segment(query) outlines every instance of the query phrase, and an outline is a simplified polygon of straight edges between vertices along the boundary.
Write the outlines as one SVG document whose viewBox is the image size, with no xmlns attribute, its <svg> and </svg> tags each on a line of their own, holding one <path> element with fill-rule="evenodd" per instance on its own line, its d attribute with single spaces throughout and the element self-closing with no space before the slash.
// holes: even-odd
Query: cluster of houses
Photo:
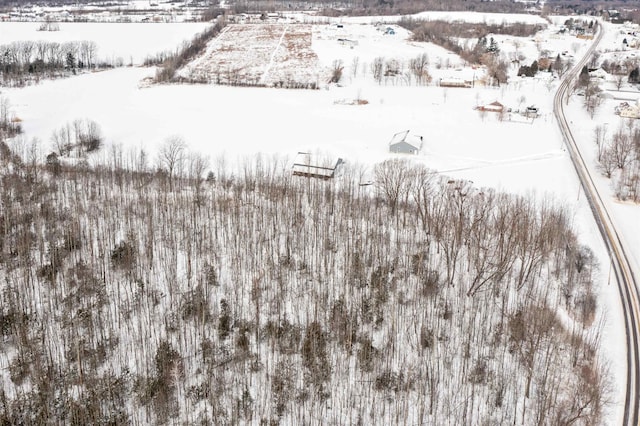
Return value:
<svg viewBox="0 0 640 426">
<path fill-rule="evenodd" d="M 622 44 L 622 49 L 635 49 L 640 48 L 640 25 L 630 22 L 625 22 L 622 26 L 619 32 L 623 37 Z"/>
<path fill-rule="evenodd" d="M 385 35 L 395 35 L 396 31 L 393 27 L 389 26 L 385 26 L 382 22 L 376 22 L 374 25 L 377 31 L 381 31 Z"/>
</svg>

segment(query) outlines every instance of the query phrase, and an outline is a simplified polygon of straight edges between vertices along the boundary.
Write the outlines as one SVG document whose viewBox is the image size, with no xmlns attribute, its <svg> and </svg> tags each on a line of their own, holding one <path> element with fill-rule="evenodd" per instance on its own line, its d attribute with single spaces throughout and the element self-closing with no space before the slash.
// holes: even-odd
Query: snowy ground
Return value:
<svg viewBox="0 0 640 426">
<path fill-rule="evenodd" d="M 17 41 L 32 41 L 45 40 L 50 42 L 89 41 L 94 41 L 98 47 L 97 58 L 114 63 L 119 59 L 125 64 L 141 64 L 145 58 L 167 50 L 172 50 L 178 47 L 183 41 L 187 41 L 210 25 L 206 23 L 159 23 L 155 24 L 121 23 L 59 23 L 60 31 L 37 31 L 42 23 L 30 22 L 0 22 L 0 44 L 7 44 Z"/>
<path fill-rule="evenodd" d="M 213 156 L 225 153 L 233 158 L 261 153 L 293 155 L 300 150 L 322 150 L 369 166 L 389 157 L 387 144 L 395 132 L 408 129 L 427 138 L 424 153 L 416 159 L 436 168 L 466 175 L 478 173 L 487 180 L 480 185 L 505 185 L 505 189 L 516 191 L 536 190 L 540 192 L 558 190 L 556 181 L 534 173 L 523 173 L 523 168 L 537 169 L 536 163 L 552 163 L 565 156 L 560 142 L 555 136 L 555 126 L 550 111 L 549 90 L 543 81 L 529 81 L 500 89 L 490 88 L 462 89 L 431 87 L 407 87 L 363 85 L 314 91 L 262 90 L 201 85 L 185 86 L 173 85 L 139 89 L 139 79 L 152 73 L 149 69 L 126 68 L 107 72 L 81 76 L 8 92 L 17 115 L 23 120 L 26 136 L 41 139 L 46 150 L 51 132 L 66 122 L 85 117 L 93 119 L 102 125 L 107 141 L 128 146 L 142 146 L 151 151 L 169 135 L 181 134 L 192 148 Z M 517 109 L 522 93 L 528 93 L 527 103 L 534 103 L 542 109 L 542 116 L 532 121 L 513 113 L 502 122 L 492 113 L 482 114 L 472 109 L 475 105 L 498 100 Z M 370 101 L 367 106 L 335 105 L 336 100 L 357 97 Z M 40 98 L 56 99 L 56 114 L 51 114 L 50 105 L 37 102 Z M 505 179 L 504 172 L 514 166 L 518 179 Z M 251 116 L 251 126 L 242 125 Z"/>
<path fill-rule="evenodd" d="M 140 80 L 155 73 L 153 69 L 125 68 L 50 82 L 5 92 L 23 124 L 26 139 L 39 138 L 43 154 L 51 150 L 50 135 L 55 129 L 78 118 L 90 118 L 101 124 L 107 141 L 127 149 L 144 149 L 153 155 L 168 135 L 182 135 L 192 149 L 210 156 L 212 166 L 223 154 L 229 164 L 257 154 L 294 156 L 297 151 L 315 151 L 345 159 L 349 167 L 362 166 L 366 180 L 374 164 L 391 157 L 386 147 L 394 133 L 408 129 L 425 137 L 425 149 L 415 160 L 452 177 L 472 180 L 476 186 L 492 186 L 508 192 L 546 194 L 565 203 L 575 214 L 575 224 L 583 242 L 594 249 L 601 262 L 600 280 L 606 321 L 604 343 L 615 379 L 615 403 L 623 403 L 624 357 L 624 337 L 616 286 L 607 284 L 609 270 L 605 251 L 552 115 L 552 99 L 557 83 L 544 74 L 535 79 L 513 79 L 509 85 L 498 88 L 477 87 L 462 89 L 407 85 L 395 80 L 378 85 L 369 77 L 369 65 L 376 56 L 397 57 L 405 61 L 424 51 L 430 56 L 430 71 L 436 78 L 458 73 L 474 74 L 476 70 L 462 67 L 461 60 L 436 46 L 408 42 L 401 28 L 394 36 L 382 36 L 372 25 L 358 25 L 359 21 L 376 22 L 376 18 L 358 18 L 341 29 L 329 24 L 314 32 L 312 47 L 325 67 L 338 58 L 346 65 L 342 87 L 334 85 L 315 91 L 223 87 L 206 85 L 141 87 Z M 68 39 L 87 39 L 93 33 L 103 55 L 109 52 L 138 60 L 145 56 L 170 47 L 204 27 L 199 24 L 124 26 L 121 31 L 107 30 L 106 24 L 63 25 L 60 36 L 85 28 Z M 555 37 L 551 27 L 541 41 L 520 38 L 518 44 L 501 37 L 501 48 L 506 56 L 520 49 L 528 63 L 535 59 L 541 43 L 551 52 L 573 51 L 577 56 L 586 43 L 569 36 Z M 591 151 L 591 125 L 609 119 L 611 130 L 617 126 L 611 107 L 606 103 L 593 123 L 581 111 L 577 101 L 569 105 L 573 122 L 587 154 Z M 640 207 L 615 204 L 614 209 L 631 247 L 640 247 Z M 534 104 L 540 108 L 542 116 L 530 121 L 514 113 L 500 121 L 496 114 L 476 112 L 472 107 L 496 100 L 515 110 Z M 40 35 L 33 24 L 0 24 L 2 42 Z M 457 20 L 477 15 L 479 20 L 512 19 L 502 16 L 459 14 Z M 353 49 L 337 43 L 342 34 L 359 42 Z M 368 105 L 341 105 L 335 102 L 346 99 L 367 99 Z M 612 425 L 619 423 L 619 404 L 606 416 Z M 168 37 L 160 41 L 151 35 L 137 36 L 142 31 L 155 31 Z M 523 19 L 538 23 L 542 18 L 523 15 Z M 356 56 L 359 62 L 358 71 L 352 70 Z M 443 18 L 430 12 L 431 20 Z M 606 180 L 599 185 L 606 189 Z"/>
</svg>

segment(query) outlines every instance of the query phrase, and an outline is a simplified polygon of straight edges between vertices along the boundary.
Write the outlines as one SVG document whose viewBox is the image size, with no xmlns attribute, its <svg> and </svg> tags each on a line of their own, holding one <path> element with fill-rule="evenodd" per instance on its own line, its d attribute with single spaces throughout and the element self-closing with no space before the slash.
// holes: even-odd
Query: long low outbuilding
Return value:
<svg viewBox="0 0 640 426">
<path fill-rule="evenodd" d="M 327 158 L 319 158 L 318 156 L 308 152 L 298 152 L 294 160 L 292 168 L 292 172 L 294 176 L 298 176 L 311 177 L 323 179 L 329 179 L 334 178 L 339 168 L 344 162 L 341 158 L 334 160 Z"/>
</svg>

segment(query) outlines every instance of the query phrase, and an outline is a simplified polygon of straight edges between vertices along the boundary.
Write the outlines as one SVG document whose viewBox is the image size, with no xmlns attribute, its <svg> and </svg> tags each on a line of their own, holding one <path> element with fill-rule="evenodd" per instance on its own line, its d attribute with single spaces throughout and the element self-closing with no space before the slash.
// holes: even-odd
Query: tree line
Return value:
<svg viewBox="0 0 640 426">
<path fill-rule="evenodd" d="M 216 36 L 227 25 L 223 15 L 216 20 L 214 24 L 204 31 L 195 36 L 191 41 L 186 42 L 173 53 L 167 52 L 161 53 L 153 57 L 147 58 L 144 65 L 159 65 L 158 71 L 156 72 L 155 79 L 157 83 L 174 81 L 177 77 L 175 72 L 188 63 L 205 50 L 208 42 Z"/>
<path fill-rule="evenodd" d="M 481 0 L 453 0 L 449 1 L 437 0 L 424 0 L 420 1 L 410 0 L 391 1 L 387 0 L 355 0 L 329 1 L 325 0 L 303 1 L 299 0 L 289 1 L 238 0 L 231 3 L 230 7 L 233 13 L 249 13 L 272 12 L 280 10 L 301 10 L 318 9 L 321 16 L 355 16 L 378 15 L 400 15 L 416 13 L 428 10 L 449 11 L 467 11 L 501 13 L 518 13 L 525 11 L 525 6 L 521 3 L 503 0 L 488 2 Z"/>
<path fill-rule="evenodd" d="M 108 66 L 108 64 L 97 64 L 97 44 L 92 41 L 75 41 L 62 43 L 39 40 L 41 41 L 17 41 L 7 44 L 0 45 L 0 74 L 4 85 L 24 85 L 29 81 L 69 74 L 80 70 Z"/>
</svg>

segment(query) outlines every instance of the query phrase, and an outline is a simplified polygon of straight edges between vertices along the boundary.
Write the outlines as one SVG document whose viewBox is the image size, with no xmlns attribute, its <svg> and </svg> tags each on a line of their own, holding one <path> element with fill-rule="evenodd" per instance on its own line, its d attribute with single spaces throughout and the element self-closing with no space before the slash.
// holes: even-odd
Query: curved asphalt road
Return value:
<svg viewBox="0 0 640 426">
<path fill-rule="evenodd" d="M 636 278 L 627 258 L 625 248 L 614 225 L 610 215 L 595 186 L 588 168 L 576 144 L 570 128 L 564 115 L 563 103 L 567 98 L 570 85 L 578 75 L 582 68 L 586 64 L 604 35 L 604 30 L 601 24 L 594 41 L 580 61 L 564 76 L 554 98 L 554 113 L 563 136 L 569 153 L 608 251 L 617 280 L 619 293 L 621 298 L 625 322 L 627 353 L 627 378 L 623 425 L 635 426 L 639 425 L 639 414 L 640 396 L 638 392 L 640 385 L 640 360 L 639 356 L 640 310 L 639 296 Z"/>
</svg>

